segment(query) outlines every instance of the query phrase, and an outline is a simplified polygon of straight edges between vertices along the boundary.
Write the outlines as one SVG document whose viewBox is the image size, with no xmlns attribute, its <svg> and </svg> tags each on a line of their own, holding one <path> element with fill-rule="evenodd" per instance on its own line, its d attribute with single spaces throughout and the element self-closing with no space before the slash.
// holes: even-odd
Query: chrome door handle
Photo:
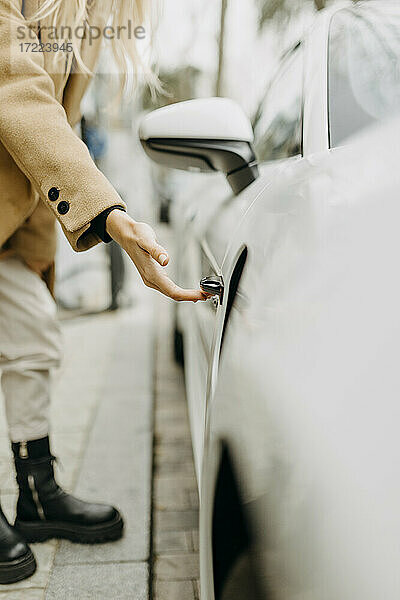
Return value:
<svg viewBox="0 0 400 600">
<path fill-rule="evenodd" d="M 222 304 L 224 291 L 224 284 L 222 276 L 212 276 L 204 278 L 200 281 L 200 287 L 204 292 L 213 296 L 218 296 L 220 300 L 220 304 Z"/>
</svg>

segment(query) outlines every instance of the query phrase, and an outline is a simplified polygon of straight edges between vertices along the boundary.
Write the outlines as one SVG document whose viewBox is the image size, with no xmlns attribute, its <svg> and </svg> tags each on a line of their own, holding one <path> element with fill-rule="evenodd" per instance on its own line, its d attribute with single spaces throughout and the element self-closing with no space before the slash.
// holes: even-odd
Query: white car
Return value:
<svg viewBox="0 0 400 600">
<path fill-rule="evenodd" d="M 194 100 L 155 111 L 144 119 L 140 134 L 145 151 L 158 163 L 188 170 L 213 171 L 225 173 L 233 193 L 228 194 L 224 178 L 204 175 L 204 182 L 180 210 L 185 225 L 180 234 L 180 284 L 192 286 L 201 277 L 203 287 L 216 295 L 207 303 L 179 306 L 178 323 L 183 335 L 188 400 L 200 500 L 201 595 L 203 600 L 398 600 L 400 596 L 400 436 L 400 287 L 398 281 L 400 244 L 400 121 L 395 115 L 400 111 L 400 2 L 371 0 L 355 4 L 346 1 L 320 13 L 308 35 L 286 55 L 268 93 L 256 131 L 255 145 L 250 123 L 238 106 L 228 99 Z"/>
</svg>

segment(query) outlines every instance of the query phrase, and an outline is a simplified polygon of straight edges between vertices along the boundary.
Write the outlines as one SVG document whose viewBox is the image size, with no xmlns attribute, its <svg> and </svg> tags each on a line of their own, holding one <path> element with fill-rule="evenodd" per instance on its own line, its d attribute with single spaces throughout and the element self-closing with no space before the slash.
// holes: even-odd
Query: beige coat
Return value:
<svg viewBox="0 0 400 600">
<path fill-rule="evenodd" d="M 11 251 L 26 259 L 52 262 L 55 254 L 55 218 L 59 221 L 70 244 L 76 252 L 86 250 L 99 242 L 98 237 L 88 231 L 92 219 L 109 207 L 123 204 L 115 190 L 94 164 L 86 147 L 72 129 L 80 117 L 80 103 L 91 77 L 78 72 L 70 73 L 65 84 L 66 77 L 46 70 L 47 53 L 21 52 L 21 27 L 26 28 L 25 16 L 35 14 L 42 0 L 0 0 L 0 253 Z M 108 16 L 104 8 L 109 2 L 88 0 L 88 23 L 103 26 Z M 84 61 L 90 70 L 94 68 L 102 40 L 90 42 L 83 39 L 81 51 Z M 46 41 L 42 32 L 42 43 Z"/>
</svg>

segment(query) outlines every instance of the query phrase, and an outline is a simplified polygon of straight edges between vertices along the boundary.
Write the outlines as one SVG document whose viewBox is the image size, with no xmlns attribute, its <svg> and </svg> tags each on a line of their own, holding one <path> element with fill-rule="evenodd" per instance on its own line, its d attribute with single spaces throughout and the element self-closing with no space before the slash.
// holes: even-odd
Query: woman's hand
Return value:
<svg viewBox="0 0 400 600">
<path fill-rule="evenodd" d="M 193 301 L 206 300 L 208 296 L 200 290 L 186 290 L 181 288 L 168 278 L 163 269 L 169 262 L 168 252 L 157 243 L 155 233 L 149 225 L 135 222 L 127 213 L 119 210 L 113 210 L 108 216 L 106 222 L 106 229 L 108 233 L 128 254 L 138 270 L 141 277 L 146 286 L 152 288 L 177 301 Z"/>
</svg>

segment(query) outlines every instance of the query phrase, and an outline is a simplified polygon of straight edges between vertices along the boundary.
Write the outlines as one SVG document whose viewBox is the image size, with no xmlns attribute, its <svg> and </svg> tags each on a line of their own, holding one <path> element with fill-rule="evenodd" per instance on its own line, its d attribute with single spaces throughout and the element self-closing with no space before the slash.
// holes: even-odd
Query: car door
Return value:
<svg viewBox="0 0 400 600">
<path fill-rule="evenodd" d="M 236 264 L 223 264 L 233 236 L 250 206 L 286 162 L 296 160 L 301 156 L 302 140 L 302 99 L 303 53 L 301 45 L 297 45 L 283 60 L 278 74 L 262 105 L 256 134 L 257 158 L 262 162 L 260 178 L 236 196 L 228 192 L 226 182 L 221 178 L 205 185 L 203 191 L 198 193 L 185 247 L 186 281 L 188 285 L 197 279 L 210 276 L 219 276 L 227 290 L 225 296 L 228 303 L 229 283 Z M 219 355 L 226 303 L 221 306 L 220 299 L 216 296 L 207 302 L 186 307 L 185 368 L 190 418 L 197 475 L 200 482 L 208 398 L 212 396 L 218 371 L 216 364 Z"/>
<path fill-rule="evenodd" d="M 179 241 L 182 252 L 180 279 L 183 285 L 192 287 L 195 282 L 200 282 L 201 278 L 221 275 L 221 266 L 228 242 L 229 234 L 223 227 L 216 227 L 212 239 L 207 238 L 207 230 L 211 227 L 211 223 L 216 223 L 218 216 L 232 200 L 232 194 L 223 177 L 205 177 L 205 183 L 200 187 L 191 188 L 191 195 L 195 197 L 187 200 L 186 214 L 180 231 L 181 237 Z M 218 296 L 204 302 L 200 302 L 195 305 L 186 304 L 179 306 L 179 321 L 184 337 L 184 362 L 187 398 L 196 470 L 199 478 L 203 443 L 208 371 L 212 358 L 213 339 L 217 315 Z"/>
<path fill-rule="evenodd" d="M 271 189 L 280 181 L 284 184 L 288 173 L 296 169 L 302 158 L 303 134 L 303 47 L 301 44 L 284 57 L 277 74 L 260 107 L 258 122 L 256 126 L 256 146 L 257 156 L 260 161 L 260 178 L 243 192 L 236 201 L 244 210 L 236 220 L 227 207 L 219 216 L 220 221 L 231 234 L 221 270 L 225 285 L 224 305 L 218 309 L 213 360 L 209 370 L 209 384 L 207 400 L 201 484 L 201 544 L 203 570 L 202 585 L 205 598 L 214 598 L 214 589 L 219 590 L 226 575 L 223 571 L 224 560 L 213 562 L 211 534 L 213 530 L 212 523 L 218 521 L 224 524 L 224 515 L 214 515 L 214 495 L 220 456 L 220 440 L 234 435 L 239 422 L 251 437 L 252 430 L 246 426 L 257 415 L 243 412 L 238 420 L 238 412 L 243 406 L 237 402 L 237 389 L 243 390 L 241 379 L 241 366 L 248 363 L 250 349 L 243 343 L 240 350 L 224 369 L 224 398 L 215 395 L 219 377 L 219 357 L 231 356 L 230 337 L 223 334 L 229 330 L 229 321 L 232 308 L 244 316 L 244 327 L 257 328 L 257 323 L 246 323 L 246 310 L 252 297 L 257 294 L 266 250 L 263 219 L 251 219 Z M 226 544 L 217 535 L 217 542 L 214 536 L 214 552 L 218 557 L 226 554 Z M 218 218 L 206 234 L 211 241 L 219 221 Z M 233 533 L 232 546 L 236 544 L 234 522 L 226 526 Z M 213 430 L 216 411 L 218 415 L 217 436 Z M 253 393 L 250 386 L 242 399 L 245 405 L 248 394 Z M 246 227 L 249 217 L 252 223 L 250 230 Z M 257 435 L 262 424 L 260 420 L 260 427 L 253 430 Z M 279 213 L 279 200 L 275 211 Z M 241 280 L 242 274 L 245 280 L 243 286 Z"/>
</svg>

